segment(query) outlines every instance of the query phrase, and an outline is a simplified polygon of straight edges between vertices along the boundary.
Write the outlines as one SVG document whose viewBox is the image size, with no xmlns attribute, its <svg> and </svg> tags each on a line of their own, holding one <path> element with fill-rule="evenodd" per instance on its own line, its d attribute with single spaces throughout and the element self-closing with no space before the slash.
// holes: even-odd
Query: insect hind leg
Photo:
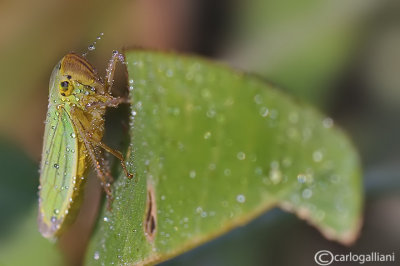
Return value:
<svg viewBox="0 0 400 266">
<path fill-rule="evenodd" d="M 93 164 L 98 177 L 100 180 L 108 199 L 108 205 L 110 208 L 112 200 L 111 185 L 113 179 L 108 168 L 108 166 L 100 149 L 94 146 L 93 145 L 91 140 L 89 140 L 84 128 L 80 122 L 75 116 L 76 115 L 71 115 L 71 118 L 85 146 L 87 152 Z M 76 113 L 73 108 L 71 111 L 72 114 Z"/>
<path fill-rule="evenodd" d="M 120 162 L 125 174 L 128 179 L 132 179 L 134 176 L 133 174 L 129 173 L 126 167 L 126 164 L 124 159 L 122 153 L 109 147 L 105 144 L 101 142 L 99 142 L 98 145 L 108 152 L 110 153 L 120 160 Z"/>
</svg>

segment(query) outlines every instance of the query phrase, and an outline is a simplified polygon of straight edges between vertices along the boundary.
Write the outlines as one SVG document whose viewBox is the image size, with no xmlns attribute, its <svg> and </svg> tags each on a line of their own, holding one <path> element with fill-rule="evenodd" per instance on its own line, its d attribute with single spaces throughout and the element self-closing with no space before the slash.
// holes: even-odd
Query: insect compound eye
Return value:
<svg viewBox="0 0 400 266">
<path fill-rule="evenodd" d="M 59 91 L 62 97 L 63 96 L 69 96 L 71 94 L 72 90 L 72 84 L 68 81 L 64 80 L 66 81 L 61 81 L 59 87 L 60 85 Z"/>
<path fill-rule="evenodd" d="M 68 90 L 69 84 L 69 82 L 67 81 L 62 81 L 60 84 L 61 88 L 64 90 Z"/>
</svg>

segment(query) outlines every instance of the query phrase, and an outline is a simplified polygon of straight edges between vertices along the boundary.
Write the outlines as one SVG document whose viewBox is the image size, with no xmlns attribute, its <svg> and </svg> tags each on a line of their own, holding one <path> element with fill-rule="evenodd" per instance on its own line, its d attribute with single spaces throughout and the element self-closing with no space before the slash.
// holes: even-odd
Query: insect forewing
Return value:
<svg viewBox="0 0 400 266">
<path fill-rule="evenodd" d="M 64 106 L 60 104 L 57 98 L 56 88 L 59 78 L 59 73 L 56 66 L 53 72 L 50 84 L 50 94 L 48 112 L 47 114 L 40 172 L 39 211 L 38 221 L 41 234 L 45 237 L 52 238 L 58 235 L 66 225 L 74 205 L 79 204 L 77 195 L 84 181 L 82 177 L 85 170 L 82 162 L 82 146 L 78 141 L 78 134 L 71 121 L 68 106 Z"/>
</svg>

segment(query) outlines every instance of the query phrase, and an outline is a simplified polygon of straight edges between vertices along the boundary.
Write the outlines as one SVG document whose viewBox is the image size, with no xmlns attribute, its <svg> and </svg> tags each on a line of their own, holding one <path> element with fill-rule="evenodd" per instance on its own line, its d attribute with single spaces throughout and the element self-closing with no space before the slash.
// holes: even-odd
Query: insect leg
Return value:
<svg viewBox="0 0 400 266">
<path fill-rule="evenodd" d="M 114 78 L 113 80 L 116 66 L 116 64 L 119 60 L 123 65 L 125 61 L 123 54 L 119 53 L 118 51 L 114 50 L 112 54 L 112 56 L 109 62 L 108 66 L 106 70 L 105 87 L 107 89 L 108 93 L 111 93 L 111 89 L 113 84 Z"/>
<path fill-rule="evenodd" d="M 110 182 L 112 182 L 112 178 L 109 172 L 106 168 L 105 162 L 103 157 L 99 151 L 96 152 L 96 148 L 93 146 L 86 133 L 83 126 L 77 118 L 77 113 L 72 107 L 71 112 L 71 119 L 83 141 L 85 145 L 88 154 L 91 159 L 92 163 L 94 164 L 95 170 L 103 186 L 105 192 L 110 200 L 112 200 L 112 196 L 110 186 Z M 110 201 L 108 204 L 110 205 Z"/>
<path fill-rule="evenodd" d="M 122 154 L 120 152 L 109 147 L 105 144 L 101 142 L 98 142 L 98 145 L 108 152 L 115 156 L 115 157 L 119 159 L 125 174 L 128 179 L 132 179 L 134 175 L 128 172 L 127 167 L 126 169 L 126 164 Z"/>
<path fill-rule="evenodd" d="M 116 107 L 120 104 L 123 103 L 127 103 L 130 101 L 126 98 L 122 98 L 118 97 L 114 98 L 114 97 L 104 102 L 100 102 L 102 101 L 92 103 L 91 106 L 87 107 L 86 110 L 87 111 L 89 111 L 96 108 L 101 107 Z"/>
</svg>

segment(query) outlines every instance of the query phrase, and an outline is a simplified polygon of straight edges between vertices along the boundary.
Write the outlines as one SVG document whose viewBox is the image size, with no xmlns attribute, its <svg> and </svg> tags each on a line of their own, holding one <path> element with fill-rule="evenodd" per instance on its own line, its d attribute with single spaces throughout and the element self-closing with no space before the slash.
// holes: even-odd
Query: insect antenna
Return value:
<svg viewBox="0 0 400 266">
<path fill-rule="evenodd" d="M 87 48 L 87 49 L 83 54 L 82 52 L 82 56 L 86 58 L 86 57 L 90 51 L 92 51 L 96 49 L 96 45 L 98 40 L 101 40 L 102 36 L 104 36 L 104 33 L 102 32 L 96 37 L 96 41 L 92 42 Z"/>
</svg>

